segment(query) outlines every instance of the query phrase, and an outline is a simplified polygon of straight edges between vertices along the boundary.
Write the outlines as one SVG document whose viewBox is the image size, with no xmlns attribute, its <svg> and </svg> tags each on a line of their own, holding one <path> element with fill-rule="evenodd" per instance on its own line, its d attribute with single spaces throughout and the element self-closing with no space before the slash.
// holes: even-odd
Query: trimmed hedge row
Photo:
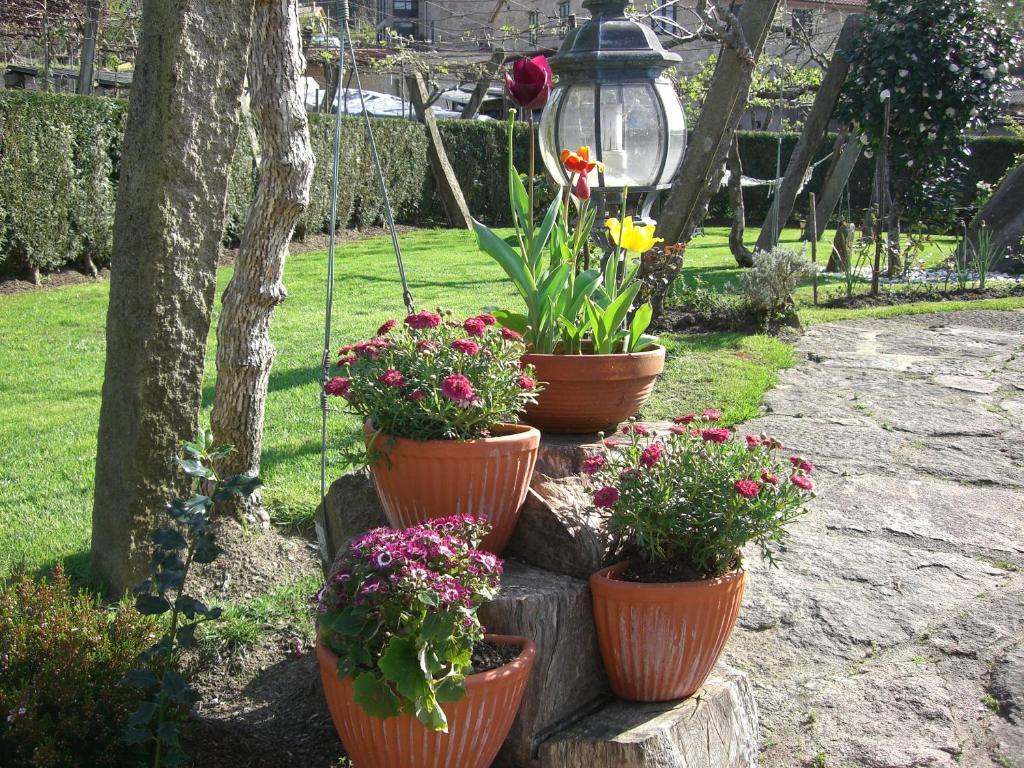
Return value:
<svg viewBox="0 0 1024 768">
<path fill-rule="evenodd" d="M 0 270 L 23 269 L 27 264 L 47 271 L 80 261 L 88 254 L 98 265 L 109 261 L 114 203 L 127 103 L 122 100 L 20 91 L 4 91 L 0 93 Z M 439 122 L 440 131 L 469 208 L 477 218 L 494 225 L 509 224 L 506 185 L 507 144 L 504 123 L 446 120 Z M 418 123 L 396 119 L 374 119 L 374 132 L 396 221 L 418 225 L 443 221 L 444 215 L 433 189 L 425 132 Z M 366 227 L 381 220 L 383 206 L 362 117 L 344 117 L 341 150 L 342 183 L 339 190 L 338 219 L 346 226 Z M 299 236 L 326 231 L 329 220 L 333 117 L 314 113 L 310 116 L 312 146 L 317 162 L 312 184 L 311 203 L 299 223 Z M 230 172 L 226 209 L 225 243 L 235 243 L 243 229 L 256 178 L 248 132 L 242 132 Z M 1000 137 L 975 139 L 970 177 L 963 186 L 963 205 L 973 201 L 977 181 L 998 182 L 1018 152 L 1024 152 L 1024 140 Z M 740 145 L 745 175 L 767 179 L 775 175 L 776 134 L 740 133 Z M 869 205 L 872 162 L 861 159 L 851 180 L 852 204 L 855 210 Z M 762 220 L 768 208 L 767 187 L 753 187 L 743 190 L 750 222 Z M 525 171 L 529 144 L 526 125 L 518 125 L 513 150 L 517 167 Z M 713 198 L 710 221 L 728 221 L 731 216 L 725 191 Z M 783 168 L 797 140 L 796 133 L 783 136 Z M 820 185 L 826 168 L 820 167 L 813 182 Z M 793 218 L 806 215 L 799 206 Z"/>
</svg>

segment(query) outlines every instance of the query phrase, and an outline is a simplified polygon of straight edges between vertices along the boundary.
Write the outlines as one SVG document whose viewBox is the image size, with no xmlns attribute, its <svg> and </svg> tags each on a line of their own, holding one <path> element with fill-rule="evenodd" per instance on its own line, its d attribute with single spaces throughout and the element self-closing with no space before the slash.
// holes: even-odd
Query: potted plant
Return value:
<svg viewBox="0 0 1024 768">
<path fill-rule="evenodd" d="M 497 593 L 503 563 L 495 555 L 475 549 L 487 527 L 480 519 L 462 515 L 436 519 L 405 530 L 383 528 L 370 531 L 352 542 L 332 570 L 332 574 L 318 596 L 318 656 L 323 686 L 331 716 L 349 757 L 358 768 L 412 768 L 419 765 L 440 768 L 485 768 L 491 764 L 511 727 L 527 684 L 536 652 L 534 644 L 526 638 L 484 634 L 477 616 L 478 607 Z"/>
<path fill-rule="evenodd" d="M 514 247 L 480 222 L 474 222 L 479 248 L 502 266 L 524 301 L 525 312 L 494 311 L 502 325 L 523 335 L 528 353 L 523 362 L 533 365 L 546 390 L 526 410 L 526 421 L 546 431 L 576 433 L 594 432 L 633 416 L 649 397 L 657 376 L 664 368 L 665 350 L 646 332 L 653 315 L 649 304 L 634 305 L 642 283 L 637 278 L 641 255 L 657 243 L 653 224 L 636 225 L 630 216 L 605 221 L 610 246 L 601 252 L 589 241 L 597 213 L 590 203 L 589 178 L 601 165 L 590 159 L 589 147 L 562 151 L 561 160 L 570 175 L 571 190 L 560 190 L 537 225 L 533 215 L 533 185 L 526 189 L 512 162 L 512 122 L 510 118 L 508 180 L 512 214 L 516 234 Z"/>
<path fill-rule="evenodd" d="M 733 629 L 741 604 L 746 577 L 741 558 L 742 547 L 753 542 L 768 561 L 773 563 L 771 547 L 782 540 L 787 525 L 803 512 L 802 505 L 813 490 L 812 465 L 800 456 L 781 463 L 774 454 L 782 446 L 772 438 L 751 436 L 737 442 L 728 428 L 718 425 L 721 413 L 707 410 L 702 416 L 679 417 L 664 436 L 634 422 L 624 427 L 625 436 L 606 441 L 606 452 L 590 457 L 583 466 L 596 485 L 594 504 L 610 511 L 609 528 L 621 540 L 624 560 L 591 576 L 594 615 L 602 657 L 614 692 L 622 698 L 637 701 L 662 701 L 684 698 L 694 693 L 709 675 Z"/>
<path fill-rule="evenodd" d="M 436 312 L 422 311 L 406 317 L 403 323 L 388 319 L 373 339 L 342 347 L 338 364 L 345 374 L 327 381 L 326 393 L 345 398 L 350 409 L 363 418 L 368 447 L 368 459 L 375 485 L 390 525 L 400 528 L 456 512 L 487 517 L 492 528 L 482 547 L 499 554 L 512 534 L 529 485 L 539 446 L 540 434 L 535 428 L 515 423 L 523 408 L 534 399 L 538 389 L 532 367 L 521 362 L 524 347 L 517 333 L 497 326 L 493 316 L 485 314 L 457 322 Z"/>
</svg>

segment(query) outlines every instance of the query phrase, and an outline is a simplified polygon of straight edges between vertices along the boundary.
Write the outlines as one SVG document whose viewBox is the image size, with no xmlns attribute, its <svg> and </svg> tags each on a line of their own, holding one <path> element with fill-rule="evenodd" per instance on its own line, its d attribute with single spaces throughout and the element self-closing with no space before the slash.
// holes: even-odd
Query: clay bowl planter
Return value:
<svg viewBox="0 0 1024 768">
<path fill-rule="evenodd" d="M 528 491 L 540 443 L 540 431 L 525 425 L 499 425 L 492 430 L 493 437 L 464 441 L 446 440 L 421 441 L 378 435 L 373 443 L 370 468 L 378 494 L 390 525 L 396 528 L 409 527 L 433 518 L 457 514 L 470 514 L 487 517 L 492 529 L 481 543 L 481 548 L 497 554 L 502 552 L 515 529 L 520 509 Z M 369 441 L 373 436 L 373 429 L 367 425 L 363 427 Z"/>
<path fill-rule="evenodd" d="M 602 658 L 614 693 L 622 699 L 644 702 L 669 701 L 688 697 L 698 690 L 709 675 L 733 629 L 740 610 L 747 572 L 739 570 L 718 578 L 699 582 L 641 583 L 621 580 L 618 576 L 629 566 L 627 561 L 598 571 L 590 577 L 594 616 Z"/>
<path fill-rule="evenodd" d="M 346 752 L 356 768 L 487 768 L 493 762 L 511 727 L 527 685 L 536 653 L 535 645 L 526 638 L 488 634 L 485 639 L 498 644 L 519 646 L 522 650 L 514 660 L 496 669 L 468 676 L 466 680 L 466 696 L 457 702 L 442 705 L 450 727 L 447 733 L 434 731 L 425 727 L 414 717 L 404 714 L 384 720 L 368 715 L 354 702 L 351 676 L 339 681 L 336 671 L 337 658 L 323 643 L 318 644 L 317 650 L 322 682 L 329 710 Z"/>
<path fill-rule="evenodd" d="M 658 375 L 664 369 L 665 347 L 655 345 L 639 353 L 602 355 L 588 354 L 575 355 L 526 353 L 521 360 L 535 366 L 537 380 L 545 386 L 538 395 L 536 404 L 528 406 L 523 420 L 545 432 L 558 433 L 593 433 L 615 426 L 634 415 L 648 401 Z"/>
</svg>

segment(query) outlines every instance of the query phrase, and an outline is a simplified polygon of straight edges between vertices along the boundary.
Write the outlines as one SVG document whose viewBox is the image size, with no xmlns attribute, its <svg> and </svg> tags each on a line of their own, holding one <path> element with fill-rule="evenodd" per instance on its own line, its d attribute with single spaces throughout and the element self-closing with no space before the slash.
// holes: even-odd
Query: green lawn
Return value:
<svg viewBox="0 0 1024 768">
<path fill-rule="evenodd" d="M 19 563 L 35 570 L 62 561 L 75 577 L 86 576 L 96 435 L 104 359 L 104 328 L 108 284 L 99 282 L 0 298 L 0 577 Z M 290 298 L 276 313 L 272 334 L 279 353 L 271 378 L 262 474 L 268 486 L 267 497 L 276 523 L 295 524 L 308 520 L 319 498 L 319 436 L 318 363 L 322 350 L 325 253 L 313 252 L 289 258 L 285 278 Z M 776 368 L 790 364 L 790 348 L 773 338 L 732 334 L 666 338 L 670 354 L 667 371 L 645 416 L 655 418 L 714 405 L 722 407 L 729 422 L 754 416 L 764 390 L 771 385 Z M 419 231 L 402 237 L 408 272 L 418 304 L 423 307 L 447 306 L 462 314 L 514 303 L 515 297 L 499 269 L 478 252 L 469 234 L 457 231 Z M 383 318 L 403 313 L 389 239 L 377 238 L 348 244 L 339 250 L 334 346 L 371 334 Z M 332 416 L 331 437 L 337 444 L 355 431 L 355 421 L 346 415 Z M 214 381 L 214 340 L 211 334 L 204 399 L 207 409 L 212 400 Z M 346 471 L 338 450 L 330 454 L 332 475 Z M 229 280 L 229 268 L 220 273 L 221 288 Z"/>
<path fill-rule="evenodd" d="M 108 290 L 106 281 L 0 297 L 0 578 L 20 563 L 33 570 L 62 561 L 76 578 L 87 575 L 93 469 L 104 356 L 104 327 Z M 290 257 L 285 276 L 290 298 L 276 312 L 272 335 L 279 352 L 271 377 L 262 472 L 274 521 L 284 526 L 308 522 L 319 498 L 319 431 L 318 364 L 322 347 L 326 257 L 322 251 Z M 666 371 L 643 417 L 660 418 L 712 406 L 721 407 L 730 424 L 756 415 L 764 391 L 773 384 L 776 371 L 792 363 L 791 347 L 774 338 L 730 333 L 665 337 L 669 355 Z M 515 303 L 515 295 L 498 268 L 477 250 L 471 236 L 461 231 L 417 231 L 402 238 L 412 289 L 420 307 L 446 306 L 462 314 Z M 338 251 L 334 347 L 371 334 L 383 318 L 404 313 L 389 239 L 381 237 L 347 244 Z M 740 274 L 727 248 L 727 230 L 714 227 L 689 247 L 684 277 L 689 281 L 698 276 L 720 288 Z M 914 305 L 862 310 L 827 310 L 810 307 L 809 287 L 799 292 L 803 321 L 811 323 L 869 315 L 882 316 L 921 311 L 948 311 L 966 306 L 1005 309 L 1024 306 L 1024 299 Z M 339 446 L 357 431 L 354 418 L 338 413 L 329 424 L 332 444 Z M 211 333 L 204 396 L 205 408 L 213 401 L 215 340 Z M 347 470 L 338 448 L 329 453 L 331 476 Z M 795 244 L 797 231 L 787 229 L 782 241 Z M 222 289 L 232 272 L 224 268 L 219 276 Z M 239 620 L 243 635 L 248 622 Z"/>
</svg>

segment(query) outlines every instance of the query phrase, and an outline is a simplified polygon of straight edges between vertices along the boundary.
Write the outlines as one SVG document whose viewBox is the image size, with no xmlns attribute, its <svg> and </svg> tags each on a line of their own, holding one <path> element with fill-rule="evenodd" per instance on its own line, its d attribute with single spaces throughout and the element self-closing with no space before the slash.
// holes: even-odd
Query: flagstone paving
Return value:
<svg viewBox="0 0 1024 768">
<path fill-rule="evenodd" d="M 778 554 L 778 569 L 764 565 L 750 552 L 751 577 L 739 626 L 726 652 L 725 661 L 752 674 L 761 720 L 762 765 L 771 768 L 806 766 L 893 768 L 965 766 L 1024 768 L 1024 312 L 971 312 L 851 321 L 810 328 L 797 346 L 802 362 L 780 375 L 777 387 L 766 396 L 766 415 L 739 428 L 747 433 L 767 432 L 815 462 L 818 496 Z"/>
</svg>

